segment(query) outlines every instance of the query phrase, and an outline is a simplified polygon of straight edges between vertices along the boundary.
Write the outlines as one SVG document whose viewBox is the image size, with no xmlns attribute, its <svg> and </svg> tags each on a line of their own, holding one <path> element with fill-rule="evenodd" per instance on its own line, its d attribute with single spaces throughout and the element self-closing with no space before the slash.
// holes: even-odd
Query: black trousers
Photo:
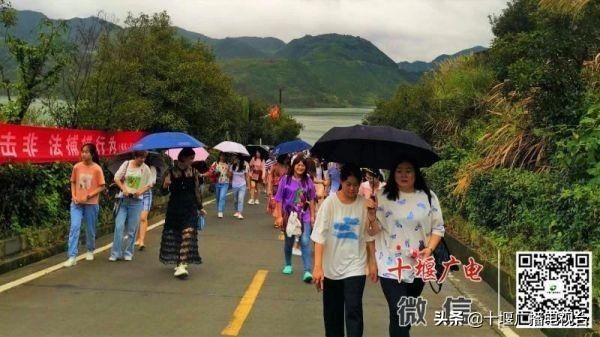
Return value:
<svg viewBox="0 0 600 337">
<path fill-rule="evenodd" d="M 404 282 L 400 283 L 396 280 L 383 278 L 379 278 L 383 292 L 388 303 L 389 311 L 389 337 L 409 337 L 410 326 L 399 326 L 398 305 L 400 298 L 404 296 L 413 297 L 419 297 L 423 291 L 424 283 L 421 279 L 415 278 L 413 283 L 406 283 Z"/>
<path fill-rule="evenodd" d="M 363 334 L 363 320 L 362 299 L 366 280 L 366 276 L 357 276 L 338 280 L 324 279 L 323 294 L 323 311 L 326 337 L 344 337 L 344 320 L 348 337 L 361 337 Z"/>
</svg>

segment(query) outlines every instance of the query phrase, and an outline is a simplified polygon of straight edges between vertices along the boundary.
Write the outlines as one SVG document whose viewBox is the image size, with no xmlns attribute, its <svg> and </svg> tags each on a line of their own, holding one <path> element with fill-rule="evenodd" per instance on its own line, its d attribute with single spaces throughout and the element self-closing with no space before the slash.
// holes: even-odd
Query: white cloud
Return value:
<svg viewBox="0 0 600 337">
<path fill-rule="evenodd" d="M 52 18 L 88 17 L 102 10 L 122 22 L 128 13 L 149 13 L 166 10 L 176 26 L 217 38 L 232 36 L 273 36 L 288 42 L 292 39 L 301 37 L 307 34 L 316 35 L 326 33 L 336 33 L 360 36 L 369 40 L 394 60 L 430 60 L 443 53 L 451 53 L 477 45 L 488 46 L 492 36 L 487 16 L 499 13 L 508 0 L 251 0 L 103 0 L 13 0 L 13 6 L 18 9 L 26 9 L 40 11 Z"/>
</svg>

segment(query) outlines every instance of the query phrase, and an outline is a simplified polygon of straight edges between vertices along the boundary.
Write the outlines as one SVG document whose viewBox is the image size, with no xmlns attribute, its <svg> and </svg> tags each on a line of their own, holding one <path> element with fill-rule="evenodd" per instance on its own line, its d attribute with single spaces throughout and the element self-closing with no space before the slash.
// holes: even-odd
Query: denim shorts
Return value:
<svg viewBox="0 0 600 337">
<path fill-rule="evenodd" d="M 151 209 L 153 196 L 151 191 L 148 191 L 143 194 L 142 207 L 142 211 L 147 211 L 148 213 Z"/>
</svg>

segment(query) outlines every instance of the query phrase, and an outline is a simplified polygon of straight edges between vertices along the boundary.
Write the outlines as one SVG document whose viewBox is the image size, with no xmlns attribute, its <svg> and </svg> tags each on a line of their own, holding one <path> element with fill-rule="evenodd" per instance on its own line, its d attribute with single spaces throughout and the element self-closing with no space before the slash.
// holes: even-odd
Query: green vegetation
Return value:
<svg viewBox="0 0 600 337">
<path fill-rule="evenodd" d="M 414 85 L 401 85 L 392 99 L 378 104 L 374 112 L 366 117 L 365 123 L 390 125 L 411 129 L 422 135 L 438 149 L 444 159 L 426 171 L 432 187 L 441 197 L 450 231 L 478 249 L 490 262 L 495 260 L 495 249 L 500 249 L 508 266 L 507 272 L 514 273 L 514 252 L 521 250 L 588 250 L 600 255 L 600 92 L 600 3 L 591 1 L 533 0 L 513 0 L 500 16 L 490 18 L 495 38 L 490 49 L 483 53 L 444 62 Z M 600 264 L 594 264 L 594 296 L 600 299 Z"/>
<path fill-rule="evenodd" d="M 18 65 L 16 76 L 10 77 L 4 63 L 0 64 L 1 87 L 0 92 L 8 96 L 6 101 L 0 102 L 0 121 L 36 123 L 42 122 L 63 127 L 109 130 L 139 130 L 151 132 L 173 130 L 186 131 L 211 146 L 225 139 L 246 143 L 279 143 L 296 138 L 302 127 L 285 113 L 275 120 L 267 117 L 268 107 L 265 103 L 242 96 L 235 92 L 228 77 L 221 71 L 208 47 L 200 42 L 192 42 L 177 35 L 166 12 L 149 15 L 129 16 L 125 21 L 126 29 L 119 29 L 103 20 L 71 20 L 70 26 L 65 23 L 46 21 L 39 27 L 37 38 L 30 40 L 16 36 L 17 13 L 4 0 L 0 0 L 0 24 L 5 37 L 0 40 L 0 49 L 7 51 L 4 55 Z M 0 184 L 6 192 L 0 198 L 0 238 L 41 228 L 67 226 L 70 197 L 69 187 L 71 164 L 33 165 L 0 165 Z M 111 205 L 103 202 L 101 214 L 109 214 Z M 107 182 L 112 179 L 106 172 Z M 36 107 L 30 106 L 34 99 Z"/>
<path fill-rule="evenodd" d="M 175 38 L 182 37 L 192 45 L 200 43 L 213 55 L 214 59 L 233 80 L 233 86 L 238 93 L 273 104 L 279 101 L 279 88 L 284 88 L 283 102 L 288 106 L 373 106 L 376 101 L 390 96 L 400 81 L 414 81 L 421 75 L 400 70 L 393 61 L 368 41 L 357 37 L 333 34 L 314 36 L 307 36 L 292 41 L 286 45 L 283 41 L 273 38 L 243 37 L 216 39 L 197 33 L 174 27 Z M 39 22 L 65 26 L 64 40 L 77 46 L 79 60 L 86 55 L 83 51 L 96 52 L 101 30 L 113 35 L 123 35 L 130 29 L 128 21 L 123 29 L 99 17 L 61 21 L 47 19 L 42 13 L 28 11 L 15 11 L 16 23 L 7 30 L 12 36 L 22 39 L 32 45 L 36 45 Z M 12 79 L 16 78 L 16 64 L 0 42 L 0 58 L 5 62 L 6 78 Z M 64 91 L 59 94 L 64 95 L 70 91 Z"/>
<path fill-rule="evenodd" d="M 220 61 L 224 71 L 232 76 L 236 89 L 244 94 L 262 98 L 269 101 L 278 101 L 279 88 L 283 88 L 283 103 L 289 106 L 371 106 L 381 99 L 391 95 L 398 83 L 405 81 L 405 76 L 393 61 L 368 41 L 361 38 L 334 34 L 315 36 L 307 36 L 292 41 L 277 53 L 274 58 L 250 59 L 233 59 Z"/>
</svg>

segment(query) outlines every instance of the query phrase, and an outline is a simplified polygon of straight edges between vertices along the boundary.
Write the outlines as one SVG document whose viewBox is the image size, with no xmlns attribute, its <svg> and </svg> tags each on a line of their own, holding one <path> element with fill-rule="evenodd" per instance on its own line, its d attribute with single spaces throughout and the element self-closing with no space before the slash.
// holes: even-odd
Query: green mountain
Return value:
<svg viewBox="0 0 600 337">
<path fill-rule="evenodd" d="M 225 72 L 231 75 L 237 90 L 244 94 L 259 97 L 269 102 L 278 102 L 279 88 L 283 88 L 283 104 L 294 106 L 361 106 L 374 105 L 377 100 L 391 95 L 399 83 L 405 80 L 404 73 L 398 69 L 397 64 L 366 39 L 345 35 L 327 34 L 316 36 L 307 36 L 291 41 L 271 58 L 265 59 L 241 59 L 221 60 L 220 62 Z"/>
<path fill-rule="evenodd" d="M 283 89 L 283 103 L 289 106 L 372 106 L 380 99 L 391 96 L 400 82 L 414 82 L 440 58 L 454 57 L 463 51 L 453 55 L 443 55 L 430 63 L 424 62 L 412 64 L 404 62 L 397 64 L 368 40 L 358 37 L 335 34 L 312 36 L 308 35 L 291 41 L 287 44 L 281 40 L 270 37 L 230 37 L 222 39 L 213 38 L 174 26 L 178 35 L 191 41 L 200 41 L 210 47 L 223 70 L 231 76 L 235 87 L 242 94 L 271 103 L 279 102 L 279 89 Z M 32 11 L 18 11 L 18 24 L 10 30 L 17 36 L 32 42 L 36 41 L 40 20 L 47 18 L 44 14 Z M 68 39 L 74 41 L 76 30 L 95 25 L 106 25 L 111 29 L 123 29 L 118 26 L 96 17 L 67 19 Z M 0 58 L 8 73 L 14 76 L 15 64 L 9 58 L 6 50 L 0 49 Z"/>
<path fill-rule="evenodd" d="M 406 61 L 398 63 L 398 68 L 402 70 L 412 74 L 418 78 L 425 72 L 436 68 L 438 64 L 439 64 L 449 59 L 453 59 L 465 55 L 469 55 L 487 50 L 488 48 L 481 46 L 476 46 L 471 48 L 459 51 L 459 52 L 450 55 L 444 54 L 440 55 L 430 62 L 419 61 L 409 62 Z"/>
<path fill-rule="evenodd" d="M 271 56 L 285 46 L 285 42 L 275 38 L 269 37 L 265 38 L 259 37 L 230 37 L 223 39 L 217 39 L 176 27 L 176 33 L 180 36 L 193 41 L 200 41 L 207 44 L 211 48 L 217 59 L 248 58 L 259 58 Z"/>
<path fill-rule="evenodd" d="M 487 50 L 488 48 L 481 46 L 476 46 L 471 48 L 465 49 L 451 55 L 443 54 L 435 58 L 432 62 L 434 64 L 438 64 L 449 59 L 457 58 L 458 57 L 465 55 L 469 55 Z"/>
<path fill-rule="evenodd" d="M 15 26 L 9 28 L 8 31 L 16 37 L 24 40 L 30 43 L 36 43 L 38 39 L 39 30 L 42 20 L 48 19 L 44 14 L 33 11 L 24 10 L 22 11 L 17 11 L 17 22 Z M 66 27 L 67 40 L 71 41 L 75 41 L 79 30 L 86 30 L 95 27 L 103 26 L 110 30 L 116 29 L 120 29 L 120 27 L 110 22 L 101 19 L 97 17 L 89 17 L 87 18 L 74 18 L 67 20 L 50 20 L 56 22 L 65 21 Z M 0 44 L 0 61 L 6 70 L 6 75 L 10 78 L 16 77 L 16 61 L 10 56 L 6 47 Z"/>
</svg>

